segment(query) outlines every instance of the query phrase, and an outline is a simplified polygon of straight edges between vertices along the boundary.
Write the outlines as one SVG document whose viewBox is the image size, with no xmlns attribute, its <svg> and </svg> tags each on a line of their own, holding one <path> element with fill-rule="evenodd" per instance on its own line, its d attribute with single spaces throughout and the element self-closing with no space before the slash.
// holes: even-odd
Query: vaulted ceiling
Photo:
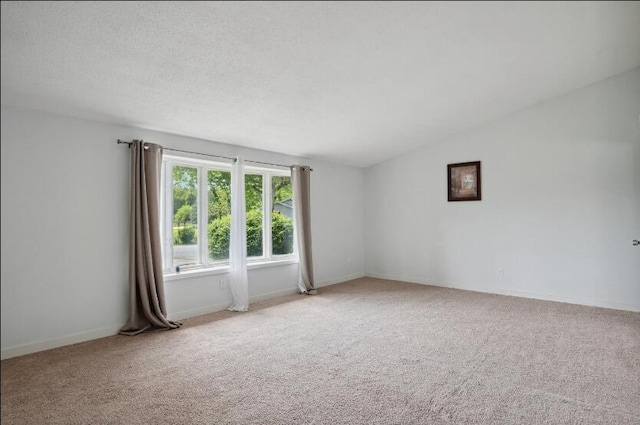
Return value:
<svg viewBox="0 0 640 425">
<path fill-rule="evenodd" d="M 640 2 L 205 2 L 1 2 L 1 99 L 4 104 L 169 132 L 221 142 L 362 166 L 368 166 L 512 112 L 640 66 Z"/>
</svg>

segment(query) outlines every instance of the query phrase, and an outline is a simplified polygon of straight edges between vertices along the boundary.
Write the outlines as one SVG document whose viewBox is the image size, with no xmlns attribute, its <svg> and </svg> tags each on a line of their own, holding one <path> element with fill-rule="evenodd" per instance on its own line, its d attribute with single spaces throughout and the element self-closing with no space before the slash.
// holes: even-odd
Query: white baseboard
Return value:
<svg viewBox="0 0 640 425">
<path fill-rule="evenodd" d="M 115 325 L 111 326 L 89 331 L 76 333 L 53 339 L 34 342 L 7 348 L 0 351 L 0 358 L 3 360 L 10 358 L 24 355 L 46 350 L 79 343 L 110 336 L 117 334 L 122 325 Z"/>
<path fill-rule="evenodd" d="M 225 304 L 218 304 L 185 311 L 176 313 L 170 315 L 171 320 L 182 320 L 212 313 L 225 310 L 229 306 L 229 302 Z M 298 293 L 297 287 L 292 288 L 286 288 L 250 297 L 250 303 L 257 302 L 283 296 L 293 295 Z M 359 278 L 364 277 L 364 274 L 355 274 L 322 281 L 315 286 L 318 288 L 340 283 Z"/>
<path fill-rule="evenodd" d="M 436 280 L 370 272 L 365 276 L 374 278 L 433 286 L 464 290 L 470 291 L 535 299 L 598 307 L 636 312 L 640 312 L 640 305 L 627 303 L 613 302 L 604 300 L 586 299 L 578 297 L 568 297 L 560 295 L 531 291 L 515 290 L 507 288 L 494 287 L 486 288 L 479 288 L 467 285 L 459 284 L 452 282 L 444 282 L 440 281 L 435 284 Z"/>
<path fill-rule="evenodd" d="M 293 295 L 298 293 L 297 286 L 292 288 L 287 288 L 275 291 L 270 292 L 265 294 L 257 295 L 253 297 L 250 297 L 250 302 L 256 302 L 274 298 L 284 296 Z"/>
<path fill-rule="evenodd" d="M 218 304 L 206 306 L 179 312 L 169 314 L 169 319 L 174 321 L 178 321 L 191 318 L 200 316 L 224 310 L 229 307 L 230 303 L 226 303 L 224 304 Z"/>
<path fill-rule="evenodd" d="M 316 283 L 316 288 L 320 288 L 356 279 L 365 277 L 365 273 L 357 273 L 355 274 L 347 275 L 335 278 L 329 279 L 324 280 Z"/>
<path fill-rule="evenodd" d="M 221 303 L 197 308 L 170 314 L 170 319 L 178 321 L 226 310 L 229 307 L 230 303 Z M 261 301 L 282 296 L 292 295 L 297 293 L 297 288 L 287 288 L 275 291 L 250 297 L 250 303 Z"/>
</svg>

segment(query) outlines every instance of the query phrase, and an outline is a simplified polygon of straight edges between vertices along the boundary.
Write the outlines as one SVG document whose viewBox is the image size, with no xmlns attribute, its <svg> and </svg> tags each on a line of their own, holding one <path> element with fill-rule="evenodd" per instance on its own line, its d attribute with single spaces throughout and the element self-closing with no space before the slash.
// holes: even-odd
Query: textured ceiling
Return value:
<svg viewBox="0 0 640 425">
<path fill-rule="evenodd" d="M 5 104 L 142 127 L 221 142 L 362 166 L 367 166 L 539 102 L 640 66 L 640 2 L 469 3 L 453 2 L 268 2 L 1 2 L 1 99 Z"/>
</svg>

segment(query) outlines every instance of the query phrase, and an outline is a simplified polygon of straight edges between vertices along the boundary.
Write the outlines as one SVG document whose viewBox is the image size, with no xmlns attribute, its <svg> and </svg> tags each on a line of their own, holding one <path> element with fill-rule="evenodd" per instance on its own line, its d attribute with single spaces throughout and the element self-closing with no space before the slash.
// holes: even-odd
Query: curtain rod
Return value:
<svg viewBox="0 0 640 425">
<path fill-rule="evenodd" d="M 237 161 L 236 158 L 219 155 L 207 154 L 203 153 L 184 150 L 169 148 L 162 147 L 163 150 L 177 152 L 185 153 L 204 156 L 218 158 L 228 159 L 233 161 Z M 276 166 L 281 167 L 290 168 L 293 166 L 274 163 L 259 161 L 249 160 L 245 159 L 244 161 L 247 162 L 261 164 Z M 127 144 L 130 148 L 131 142 L 124 141 L 120 139 L 117 139 L 117 144 Z M 309 168 L 311 172 L 314 169 Z"/>
</svg>

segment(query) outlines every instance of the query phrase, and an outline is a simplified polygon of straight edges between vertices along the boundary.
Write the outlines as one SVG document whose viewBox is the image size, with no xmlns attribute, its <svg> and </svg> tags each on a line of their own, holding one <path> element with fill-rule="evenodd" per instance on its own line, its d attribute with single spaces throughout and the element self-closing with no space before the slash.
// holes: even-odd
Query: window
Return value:
<svg viewBox="0 0 640 425">
<path fill-rule="evenodd" d="M 228 265 L 231 219 L 231 167 L 227 164 L 178 157 L 164 156 L 163 161 L 162 220 L 163 266 L 165 273 L 218 267 Z M 247 240 L 247 254 L 249 262 L 267 262 L 291 258 L 295 255 L 293 223 L 293 209 L 291 183 L 289 173 L 279 170 L 245 167 L 245 189 Z"/>
</svg>

